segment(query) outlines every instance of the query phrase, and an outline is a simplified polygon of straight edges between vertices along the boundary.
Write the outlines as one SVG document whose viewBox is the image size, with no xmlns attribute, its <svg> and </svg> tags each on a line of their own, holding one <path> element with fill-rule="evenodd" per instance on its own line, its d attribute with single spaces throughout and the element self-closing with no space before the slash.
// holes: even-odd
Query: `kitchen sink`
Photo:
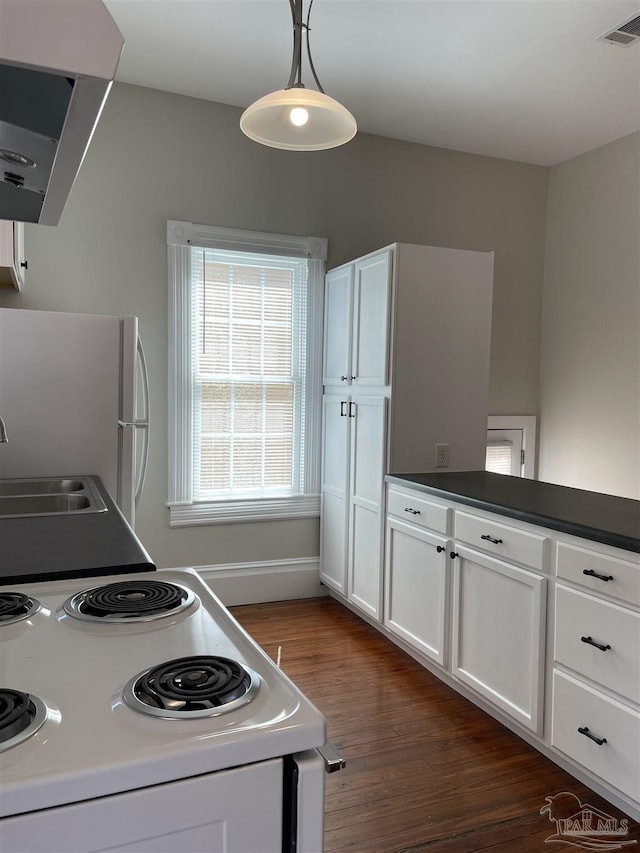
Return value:
<svg viewBox="0 0 640 853">
<path fill-rule="evenodd" d="M 91 477 L 69 478 L 39 478 L 0 480 L 0 518 L 12 518 L 106 512 L 107 508 Z"/>
<path fill-rule="evenodd" d="M 79 479 L 46 478 L 42 479 L 8 480 L 0 481 L 0 497 L 26 495 L 65 494 L 80 491 L 84 489 L 85 485 L 83 481 Z"/>
</svg>

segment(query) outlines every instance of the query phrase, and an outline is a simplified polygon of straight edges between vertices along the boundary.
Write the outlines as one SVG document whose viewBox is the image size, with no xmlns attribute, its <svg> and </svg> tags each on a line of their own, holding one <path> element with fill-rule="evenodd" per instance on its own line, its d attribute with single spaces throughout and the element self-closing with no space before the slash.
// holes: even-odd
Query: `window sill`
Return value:
<svg viewBox="0 0 640 853">
<path fill-rule="evenodd" d="M 306 495 L 293 497 L 250 500 L 236 500 L 208 502 L 169 503 L 170 519 L 170 527 L 175 527 L 224 524 L 259 521 L 271 521 L 301 518 L 320 517 L 320 495 Z"/>
</svg>

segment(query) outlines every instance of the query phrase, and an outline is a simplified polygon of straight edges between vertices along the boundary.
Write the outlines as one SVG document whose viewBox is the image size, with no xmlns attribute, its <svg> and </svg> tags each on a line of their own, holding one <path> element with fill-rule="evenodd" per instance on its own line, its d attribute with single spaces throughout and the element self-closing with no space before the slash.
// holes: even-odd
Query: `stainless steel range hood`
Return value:
<svg viewBox="0 0 640 853">
<path fill-rule="evenodd" d="M 53 225 L 57 224 L 82 162 L 115 74 L 124 42 L 122 36 L 102 0 L 0 0 L 0 219 Z"/>
</svg>

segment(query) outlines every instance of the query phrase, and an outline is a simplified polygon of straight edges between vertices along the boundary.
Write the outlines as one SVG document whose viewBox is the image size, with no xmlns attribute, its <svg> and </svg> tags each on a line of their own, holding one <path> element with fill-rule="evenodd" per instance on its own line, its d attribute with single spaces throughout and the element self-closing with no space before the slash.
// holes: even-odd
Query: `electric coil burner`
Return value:
<svg viewBox="0 0 640 853">
<path fill-rule="evenodd" d="M 168 661 L 135 676 L 126 686 L 123 694 L 125 703 L 133 709 L 143 713 L 168 719 L 211 717 L 235 710 L 252 700 L 260 687 L 260 678 L 255 672 L 228 658 L 212 656 L 189 656 Z"/>
<path fill-rule="evenodd" d="M 0 595 L 0 625 L 12 624 L 28 618 L 38 612 L 41 608 L 40 602 L 21 593 L 15 592 L 2 592 Z"/>
<path fill-rule="evenodd" d="M 16 690 L 0 688 L 0 752 L 10 749 L 35 734 L 45 722 L 47 715 L 46 705 L 38 697 Z"/>
<path fill-rule="evenodd" d="M 195 594 L 186 588 L 173 583 L 142 579 L 138 580 L 118 582 L 80 592 L 65 601 L 64 610 L 68 615 L 78 619 L 103 623 L 144 622 L 167 617 L 186 611 L 196 600 Z"/>
</svg>

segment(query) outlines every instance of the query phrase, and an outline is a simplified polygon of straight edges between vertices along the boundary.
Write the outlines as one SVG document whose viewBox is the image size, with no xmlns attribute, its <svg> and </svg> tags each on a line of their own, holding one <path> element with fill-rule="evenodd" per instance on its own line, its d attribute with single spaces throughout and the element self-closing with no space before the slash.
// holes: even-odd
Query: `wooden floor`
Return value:
<svg viewBox="0 0 640 853">
<path fill-rule="evenodd" d="M 326 777 L 325 850 L 364 853 L 471 853 L 478 850 L 494 853 L 549 853 L 553 851 L 594 849 L 551 840 L 557 828 L 548 813 L 540 814 L 546 799 L 565 792 L 619 820 L 623 814 L 433 676 L 383 636 L 332 599 L 327 598 L 232 607 L 235 617 L 327 717 L 328 735 L 348 760 L 346 769 Z M 640 825 L 630 820 L 623 850 L 640 851 Z M 562 817 L 563 800 L 572 809 L 577 802 L 570 796 L 556 800 L 551 814 Z"/>
</svg>

